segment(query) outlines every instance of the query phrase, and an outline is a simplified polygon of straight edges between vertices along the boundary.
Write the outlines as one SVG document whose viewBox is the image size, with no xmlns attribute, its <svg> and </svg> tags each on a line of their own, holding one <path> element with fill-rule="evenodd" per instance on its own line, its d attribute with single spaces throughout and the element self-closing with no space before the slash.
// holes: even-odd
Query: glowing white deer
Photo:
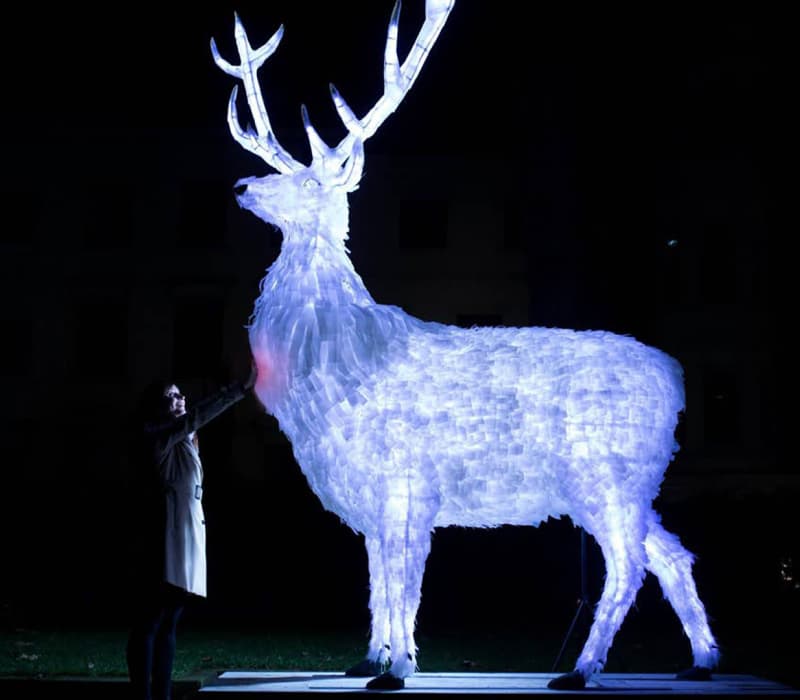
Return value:
<svg viewBox="0 0 800 700">
<path fill-rule="evenodd" d="M 605 557 L 606 579 L 588 638 L 573 672 L 552 679 L 551 688 L 579 688 L 604 665 L 609 648 L 648 571 L 655 574 L 682 623 L 693 653 L 692 677 L 709 677 L 719 655 L 691 574 L 693 558 L 661 524 L 651 505 L 677 446 L 673 435 L 684 400 L 682 371 L 676 360 L 629 337 L 603 332 L 545 328 L 484 327 L 468 329 L 419 320 L 399 308 L 375 303 L 348 257 L 348 193 L 356 189 L 362 173 L 364 143 L 395 110 L 413 84 L 453 6 L 455 0 L 427 0 L 425 21 L 404 63 L 397 56 L 399 0 L 390 19 L 386 46 L 383 96 L 360 120 L 331 85 L 332 98 L 348 133 L 334 149 L 326 145 L 311 125 L 305 106 L 301 113 L 313 155 L 310 166 L 298 162 L 278 143 L 267 114 L 256 72 L 282 40 L 283 26 L 260 48 L 252 48 L 237 15 L 234 24 L 240 65 L 227 63 L 210 42 L 216 65 L 243 82 L 256 132 L 241 129 L 237 114 L 237 87 L 230 97 L 228 123 L 238 144 L 259 156 L 278 173 L 240 180 L 234 187 L 239 205 L 283 231 L 282 249 L 263 280 L 249 328 L 251 348 L 260 370 L 255 392 L 290 441 L 297 462 L 323 505 L 365 538 L 370 574 L 371 635 L 365 659 L 347 672 L 351 675 L 374 676 L 367 688 L 398 689 L 416 669 L 415 624 L 433 529 L 446 526 L 537 525 L 549 516 L 568 516 L 596 539 Z"/>
</svg>

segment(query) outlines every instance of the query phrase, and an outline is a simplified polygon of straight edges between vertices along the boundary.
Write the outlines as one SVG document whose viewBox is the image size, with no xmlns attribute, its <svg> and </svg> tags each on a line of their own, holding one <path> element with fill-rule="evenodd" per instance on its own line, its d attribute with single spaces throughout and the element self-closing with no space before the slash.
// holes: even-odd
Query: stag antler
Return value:
<svg viewBox="0 0 800 700">
<path fill-rule="evenodd" d="M 363 141 L 372 136 L 386 119 L 394 112 L 413 85 L 456 0 L 426 0 L 425 20 L 405 61 L 400 67 L 397 50 L 398 26 L 402 0 L 397 0 L 391 16 L 384 55 L 384 94 L 366 115 L 359 120 L 333 85 L 329 86 L 338 113 L 349 133 L 334 150 L 338 153 L 349 154 L 355 139 Z"/>
<path fill-rule="evenodd" d="M 259 156 L 278 171 L 288 175 L 305 167 L 293 158 L 277 141 L 268 116 L 257 78 L 257 70 L 276 50 L 282 38 L 284 30 L 283 24 L 264 45 L 255 50 L 251 47 L 243 25 L 237 13 L 235 13 L 235 40 L 241 62 L 239 66 L 234 66 L 221 57 L 214 39 L 210 41 L 212 54 L 215 62 L 223 71 L 243 81 L 249 107 L 255 123 L 257 135 L 249 130 L 245 131 L 240 126 L 236 104 L 238 85 L 233 87 L 228 107 L 228 123 L 234 139 L 246 149 Z"/>
<path fill-rule="evenodd" d="M 312 151 L 312 166 L 329 172 L 341 168 L 343 163 L 352 156 L 360 156 L 361 144 L 375 133 L 380 126 L 397 108 L 414 83 L 456 0 L 426 0 L 425 20 L 405 61 L 400 65 L 397 53 L 398 25 L 402 0 L 397 0 L 390 19 L 384 57 L 384 93 L 362 120 L 358 118 L 332 83 L 330 88 L 335 107 L 349 134 L 334 148 L 329 147 L 310 123 L 307 110 L 303 104 L 301 111 L 303 121 Z M 278 171 L 288 175 L 305 167 L 297 161 L 278 143 L 268 117 L 256 74 L 257 70 L 277 48 L 283 35 L 283 24 L 265 45 L 254 50 L 250 45 L 242 23 L 236 13 L 235 18 L 235 39 L 241 62 L 239 66 L 235 66 L 222 59 L 212 38 L 211 49 L 216 64 L 228 74 L 242 80 L 257 133 L 240 128 L 236 106 L 237 86 L 233 89 L 229 103 L 228 120 L 232 135 L 240 145 L 259 156 Z"/>
</svg>

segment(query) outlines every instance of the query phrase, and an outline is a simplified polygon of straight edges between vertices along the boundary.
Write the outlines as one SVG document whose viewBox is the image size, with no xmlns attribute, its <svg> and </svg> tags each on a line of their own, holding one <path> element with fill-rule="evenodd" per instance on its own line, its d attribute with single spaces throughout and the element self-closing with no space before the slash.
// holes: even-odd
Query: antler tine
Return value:
<svg viewBox="0 0 800 700">
<path fill-rule="evenodd" d="M 407 57 L 401 67 L 397 53 L 398 26 L 401 6 L 401 0 L 397 0 L 390 19 L 384 56 L 384 93 L 368 113 L 362 119 L 358 118 L 333 85 L 329 86 L 338 115 L 348 130 L 348 134 L 335 149 L 340 158 L 347 157 L 351 150 L 356 139 L 363 141 L 372 136 L 386 119 L 394 112 L 413 85 L 456 0 L 426 0 L 425 20 Z"/>
<path fill-rule="evenodd" d="M 336 155 L 335 150 L 329 147 L 325 141 L 321 138 L 316 130 L 311 123 L 308 113 L 307 107 L 303 104 L 301 107 L 301 115 L 305 130 L 308 138 L 313 160 L 316 162 L 320 161 L 326 163 L 332 157 Z"/>
<path fill-rule="evenodd" d="M 228 123 L 234 139 L 244 148 L 259 156 L 275 169 L 285 174 L 296 172 L 305 166 L 293 158 L 277 141 L 268 116 L 257 78 L 257 71 L 276 50 L 282 38 L 284 30 L 283 24 L 265 44 L 255 50 L 251 46 L 238 13 L 234 13 L 235 27 L 235 40 L 241 63 L 237 66 L 231 64 L 221 57 L 213 37 L 210 42 L 213 60 L 224 72 L 242 81 L 257 133 L 241 129 L 236 104 L 239 86 L 234 86 L 228 105 Z"/>
</svg>

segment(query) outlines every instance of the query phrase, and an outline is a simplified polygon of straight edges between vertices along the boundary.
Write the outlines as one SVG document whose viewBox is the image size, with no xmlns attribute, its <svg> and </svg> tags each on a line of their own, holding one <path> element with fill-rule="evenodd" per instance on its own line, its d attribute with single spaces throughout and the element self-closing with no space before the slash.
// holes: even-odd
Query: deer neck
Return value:
<svg viewBox="0 0 800 700">
<path fill-rule="evenodd" d="M 258 397 L 270 412 L 277 417 L 284 431 L 299 438 L 303 433 L 296 425 L 297 417 L 291 402 L 309 391 L 305 383 L 311 375 L 330 373 L 329 360 L 338 368 L 336 376 L 348 377 L 343 363 L 366 362 L 370 354 L 382 348 L 377 332 L 364 333 L 365 323 L 371 314 L 364 309 L 376 305 L 350 261 L 342 236 L 335 238 L 296 227 L 283 229 L 284 241 L 279 255 L 264 278 L 249 327 L 250 345 L 259 365 Z M 321 405 L 322 396 L 318 396 L 309 407 L 310 413 L 324 412 L 331 404 Z M 339 400 L 342 390 L 336 378 L 333 395 Z M 372 345 L 361 348 L 368 339 Z M 320 356 L 325 347 L 325 357 Z"/>
<path fill-rule="evenodd" d="M 263 291 L 267 293 L 279 304 L 297 305 L 298 301 L 329 306 L 353 305 L 366 306 L 375 303 L 353 265 L 345 245 L 346 234 L 320 229 L 313 231 L 297 226 L 284 229 L 284 239 L 280 254 L 269 271 Z"/>
</svg>

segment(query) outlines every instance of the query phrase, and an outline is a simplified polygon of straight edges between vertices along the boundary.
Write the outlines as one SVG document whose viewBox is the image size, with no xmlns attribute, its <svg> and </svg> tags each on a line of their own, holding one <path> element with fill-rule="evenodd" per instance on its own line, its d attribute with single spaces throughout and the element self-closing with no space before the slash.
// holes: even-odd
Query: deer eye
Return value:
<svg viewBox="0 0 800 700">
<path fill-rule="evenodd" d="M 303 181 L 302 186 L 306 189 L 313 189 L 319 187 L 319 183 L 315 179 L 311 178 L 308 178 Z"/>
</svg>

